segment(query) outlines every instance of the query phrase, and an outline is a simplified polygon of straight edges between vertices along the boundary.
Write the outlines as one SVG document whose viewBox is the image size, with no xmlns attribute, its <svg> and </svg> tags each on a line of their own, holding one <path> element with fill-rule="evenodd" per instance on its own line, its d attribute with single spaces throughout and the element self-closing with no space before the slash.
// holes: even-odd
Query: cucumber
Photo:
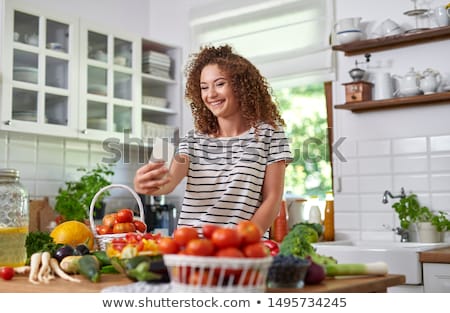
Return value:
<svg viewBox="0 0 450 313">
<path fill-rule="evenodd" d="M 92 282 L 99 282 L 100 280 L 101 275 L 100 270 L 100 263 L 98 259 L 94 256 L 92 255 L 82 255 L 78 262 L 80 273 L 87 278 Z"/>
</svg>

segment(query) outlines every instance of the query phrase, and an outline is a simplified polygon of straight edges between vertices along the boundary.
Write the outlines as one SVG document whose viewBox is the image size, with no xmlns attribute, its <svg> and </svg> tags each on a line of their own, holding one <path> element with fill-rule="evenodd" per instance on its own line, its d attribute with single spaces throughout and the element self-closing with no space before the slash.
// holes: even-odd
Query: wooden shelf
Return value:
<svg viewBox="0 0 450 313">
<path fill-rule="evenodd" d="M 450 39 L 450 26 L 446 26 L 444 27 L 438 27 L 416 32 L 407 33 L 396 35 L 379 38 L 358 41 L 346 44 L 332 46 L 332 49 L 336 51 L 343 51 L 346 56 L 350 56 L 367 53 L 387 50 L 401 47 L 408 46 L 447 39 Z"/>
<path fill-rule="evenodd" d="M 402 97 L 380 100 L 367 101 L 357 102 L 337 105 L 333 106 L 337 109 L 341 109 L 350 110 L 356 113 L 366 111 L 382 109 L 387 109 L 394 108 L 417 105 L 424 105 L 444 103 L 450 103 L 450 92 L 441 92 L 443 93 L 438 93 L 426 95 L 422 95 L 406 97 Z"/>
</svg>

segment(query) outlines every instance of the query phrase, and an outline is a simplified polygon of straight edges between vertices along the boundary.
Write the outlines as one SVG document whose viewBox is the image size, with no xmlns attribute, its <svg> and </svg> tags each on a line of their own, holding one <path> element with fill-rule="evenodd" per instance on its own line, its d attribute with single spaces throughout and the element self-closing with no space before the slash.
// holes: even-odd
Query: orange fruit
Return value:
<svg viewBox="0 0 450 313">
<path fill-rule="evenodd" d="M 79 244 L 84 244 L 90 249 L 88 250 L 93 250 L 94 244 L 94 236 L 92 232 L 89 227 L 85 224 L 81 222 L 72 220 L 64 222 L 58 225 L 51 231 L 50 236 L 54 239 L 55 243 L 67 244 L 74 247 Z"/>
</svg>

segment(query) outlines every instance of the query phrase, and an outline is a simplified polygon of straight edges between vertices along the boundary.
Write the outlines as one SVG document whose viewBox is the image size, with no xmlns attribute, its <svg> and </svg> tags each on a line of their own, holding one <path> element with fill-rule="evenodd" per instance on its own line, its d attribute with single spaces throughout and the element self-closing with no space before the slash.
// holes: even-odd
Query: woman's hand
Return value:
<svg viewBox="0 0 450 313">
<path fill-rule="evenodd" d="M 171 181 L 170 180 L 167 174 L 168 173 L 168 169 L 163 161 L 159 162 L 157 161 L 155 162 L 150 162 L 146 164 L 137 170 L 134 179 L 134 188 L 137 193 L 143 194 L 154 195 L 158 195 L 163 194 L 162 187 Z"/>
</svg>

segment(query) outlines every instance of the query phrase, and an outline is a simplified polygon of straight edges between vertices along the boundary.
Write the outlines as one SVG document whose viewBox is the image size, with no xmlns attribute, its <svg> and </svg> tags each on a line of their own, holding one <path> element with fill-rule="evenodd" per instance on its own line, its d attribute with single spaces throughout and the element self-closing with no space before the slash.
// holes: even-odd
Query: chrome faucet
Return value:
<svg viewBox="0 0 450 313">
<path fill-rule="evenodd" d="M 383 203 L 385 204 L 388 203 L 388 196 L 393 199 L 394 198 L 405 198 L 406 196 L 403 186 L 401 189 L 401 194 L 399 195 L 394 196 L 389 190 L 386 190 L 383 195 L 382 202 Z"/>
<path fill-rule="evenodd" d="M 409 234 L 408 230 L 399 227 L 391 229 L 396 233 L 396 234 L 401 236 L 400 242 L 409 242 Z"/>
</svg>

